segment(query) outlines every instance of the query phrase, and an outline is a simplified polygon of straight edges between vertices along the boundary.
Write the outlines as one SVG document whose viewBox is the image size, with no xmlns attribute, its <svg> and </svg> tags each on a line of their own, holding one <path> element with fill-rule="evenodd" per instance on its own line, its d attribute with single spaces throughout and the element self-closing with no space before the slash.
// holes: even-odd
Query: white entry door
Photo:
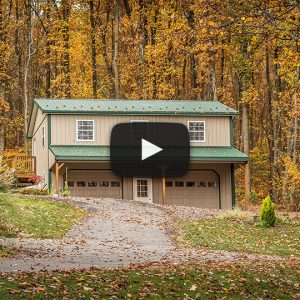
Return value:
<svg viewBox="0 0 300 300">
<path fill-rule="evenodd" d="M 134 192 L 133 190 L 134 200 L 136 200 L 146 202 L 153 202 L 152 187 L 152 179 L 150 178 L 134 178 L 133 181 L 133 186 Z"/>
</svg>

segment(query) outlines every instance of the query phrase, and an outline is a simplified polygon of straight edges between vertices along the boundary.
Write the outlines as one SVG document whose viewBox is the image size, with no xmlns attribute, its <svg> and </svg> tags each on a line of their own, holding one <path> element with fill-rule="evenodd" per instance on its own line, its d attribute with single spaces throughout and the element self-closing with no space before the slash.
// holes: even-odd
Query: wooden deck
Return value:
<svg viewBox="0 0 300 300">
<path fill-rule="evenodd" d="M 19 155 L 15 157 L 13 164 L 13 166 L 15 170 L 15 176 L 18 178 L 29 178 L 36 175 L 36 158 L 35 156 L 23 155 Z"/>
</svg>

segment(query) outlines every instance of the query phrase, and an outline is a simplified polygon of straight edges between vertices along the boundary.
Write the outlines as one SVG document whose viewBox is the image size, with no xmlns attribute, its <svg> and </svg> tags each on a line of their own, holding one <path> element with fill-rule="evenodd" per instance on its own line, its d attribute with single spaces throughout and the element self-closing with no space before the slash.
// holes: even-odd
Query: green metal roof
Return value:
<svg viewBox="0 0 300 300">
<path fill-rule="evenodd" d="M 92 160 L 110 160 L 110 150 L 109 146 L 78 146 L 80 145 L 72 146 L 67 145 L 65 146 L 50 146 L 50 150 L 52 151 L 55 156 L 56 160 L 81 160 L 85 161 Z M 190 158 L 191 161 L 215 161 L 238 162 L 245 162 L 249 160 L 247 155 L 232 147 L 191 147 Z"/>
<path fill-rule="evenodd" d="M 44 113 L 61 114 L 92 114 L 115 115 L 196 115 L 236 115 L 237 111 L 217 101 L 183 100 L 132 100 L 110 99 L 35 99 L 34 102 Z"/>
</svg>

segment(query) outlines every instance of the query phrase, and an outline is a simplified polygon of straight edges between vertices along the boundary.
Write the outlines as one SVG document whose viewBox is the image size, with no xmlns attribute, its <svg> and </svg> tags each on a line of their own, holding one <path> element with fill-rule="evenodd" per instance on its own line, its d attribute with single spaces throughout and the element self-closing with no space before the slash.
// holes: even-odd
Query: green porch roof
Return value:
<svg viewBox="0 0 300 300">
<path fill-rule="evenodd" d="M 215 101 L 189 100 L 132 100 L 110 99 L 35 99 L 34 104 L 38 106 L 44 113 L 55 114 L 92 114 L 115 115 L 225 115 L 230 116 L 239 114 L 237 111 L 219 102 Z"/>
<path fill-rule="evenodd" d="M 50 150 L 52 151 L 55 156 L 56 160 L 65 161 L 63 160 L 90 161 L 97 160 L 101 161 L 110 160 L 110 151 L 109 146 L 71 146 L 50 146 Z M 214 161 L 237 162 L 246 162 L 249 160 L 247 155 L 232 147 L 191 147 L 190 158 L 191 161 Z"/>
</svg>

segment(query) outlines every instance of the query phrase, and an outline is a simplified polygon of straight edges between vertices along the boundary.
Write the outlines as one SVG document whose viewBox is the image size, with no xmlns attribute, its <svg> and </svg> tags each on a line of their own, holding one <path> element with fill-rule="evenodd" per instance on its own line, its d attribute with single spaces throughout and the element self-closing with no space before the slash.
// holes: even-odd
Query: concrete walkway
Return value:
<svg viewBox="0 0 300 300">
<path fill-rule="evenodd" d="M 108 199 L 86 200 L 75 200 L 73 203 L 89 210 L 90 216 L 76 224 L 68 234 L 63 239 L 29 239 L 7 238 L 1 241 L 2 245 L 10 246 L 21 251 L 16 256 L 0 259 L 0 272 L 25 272 L 43 270 L 64 270 L 90 268 L 104 268 L 123 267 L 132 264 L 142 264 L 160 261 L 175 263 L 194 260 L 229 260 L 240 259 L 240 254 L 212 251 L 202 251 L 176 246 L 171 237 L 171 225 L 178 217 L 174 212 L 173 208 L 163 208 L 158 205 L 153 205 L 130 201 Z M 217 213 L 212 211 L 187 208 L 179 208 L 186 217 L 188 211 L 205 216 Z M 249 259 L 258 257 L 246 255 Z"/>
</svg>

